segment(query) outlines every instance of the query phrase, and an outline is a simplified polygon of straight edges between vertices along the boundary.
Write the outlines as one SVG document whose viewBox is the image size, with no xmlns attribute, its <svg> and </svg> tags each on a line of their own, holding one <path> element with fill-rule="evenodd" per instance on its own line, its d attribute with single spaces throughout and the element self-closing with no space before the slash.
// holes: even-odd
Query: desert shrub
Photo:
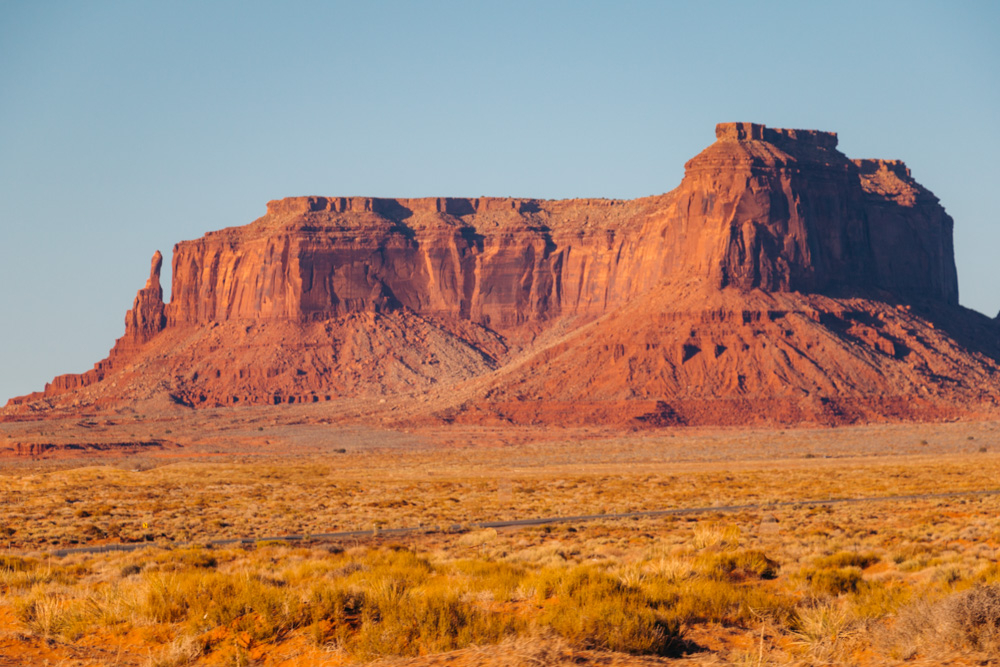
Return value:
<svg viewBox="0 0 1000 667">
<path fill-rule="evenodd" d="M 895 549 L 892 555 L 892 561 L 901 567 L 900 569 L 906 571 L 913 571 L 924 568 L 929 560 L 935 556 L 938 550 L 937 548 L 929 544 L 920 544 L 910 543 Z"/>
<path fill-rule="evenodd" d="M 30 589 L 39 584 L 53 581 L 57 576 L 50 567 L 42 567 L 41 563 L 35 559 L 21 557 L 10 555 L 0 555 L 0 592 L 8 593 L 12 591 Z"/>
<path fill-rule="evenodd" d="M 414 655 L 452 650 L 474 644 L 492 644 L 501 641 L 504 637 L 515 634 L 525 623 L 514 616 L 486 611 L 462 600 L 458 593 L 439 590 L 428 593 L 415 592 L 395 601 L 376 602 L 372 598 L 362 611 L 360 628 L 348 641 L 348 648 L 357 656 L 362 658 L 378 655 Z"/>
<path fill-rule="evenodd" d="M 811 654 L 822 659 L 828 659 L 840 649 L 846 640 L 853 639 L 859 631 L 859 626 L 846 609 L 835 603 L 830 601 L 799 609 L 790 622 L 790 628 L 797 644 Z"/>
<path fill-rule="evenodd" d="M 180 550 L 175 557 L 177 562 L 183 567 L 212 569 L 218 567 L 218 560 L 216 555 L 207 550 L 198 548 Z"/>
<path fill-rule="evenodd" d="M 147 667 L 178 667 L 192 664 L 205 653 L 207 647 L 205 641 L 190 635 L 183 635 L 162 647 L 156 654 L 151 655 L 147 663 Z"/>
<path fill-rule="evenodd" d="M 731 524 L 722 524 L 715 522 L 702 522 L 695 527 L 693 538 L 693 543 L 696 549 L 716 548 L 721 549 L 734 549 L 739 546 L 741 534 L 738 526 Z"/>
<path fill-rule="evenodd" d="M 515 615 L 491 611 L 467 597 L 466 593 L 479 590 L 491 590 L 498 594 L 512 591 L 519 585 L 521 569 L 506 564 L 477 561 L 462 561 L 450 567 L 437 569 L 425 559 L 405 549 L 379 549 L 356 555 L 357 567 L 340 567 L 345 576 L 315 584 L 305 603 L 304 622 L 309 624 L 309 635 L 317 644 L 336 643 L 358 658 L 366 659 L 381 655 L 411 655 L 450 650 L 474 644 L 496 643 L 526 627 L 528 621 Z M 447 576 L 449 571 L 463 576 L 456 578 Z"/>
<path fill-rule="evenodd" d="M 860 586 L 851 601 L 851 612 L 856 618 L 866 620 L 875 620 L 894 614 L 912 598 L 912 588 L 897 581 L 884 581 L 878 582 L 866 581 L 864 585 Z"/>
<path fill-rule="evenodd" d="M 254 543 L 255 547 L 259 549 L 262 549 L 270 547 L 286 547 L 290 545 L 289 541 L 280 539 L 267 539 L 265 540 L 259 540 Z"/>
<path fill-rule="evenodd" d="M 685 558 L 677 556 L 671 556 L 667 557 L 661 557 L 647 563 L 645 568 L 648 574 L 652 577 L 663 579 L 669 582 L 678 582 L 688 578 L 697 574 L 691 561 Z"/>
<path fill-rule="evenodd" d="M 941 565 L 934 573 L 933 579 L 940 582 L 947 586 L 952 587 L 963 580 L 963 573 L 960 567 L 952 565 Z"/>
<path fill-rule="evenodd" d="M 804 570 L 803 574 L 812 592 L 817 595 L 835 596 L 844 594 L 857 592 L 863 584 L 863 576 L 859 567 L 848 567 Z"/>
<path fill-rule="evenodd" d="M 118 581 L 102 587 L 86 595 L 83 599 L 86 611 L 87 620 L 91 626 L 99 626 L 103 628 L 127 631 L 131 628 L 136 617 L 136 609 L 141 605 L 140 584 L 134 581 L 124 582 Z"/>
<path fill-rule="evenodd" d="M 559 567 L 551 566 L 543 568 L 527 579 L 527 586 L 533 591 L 536 601 L 540 604 L 544 603 L 547 599 L 555 595 L 561 584 L 565 574 L 565 568 Z"/>
<path fill-rule="evenodd" d="M 192 627 L 199 630 L 217 626 L 226 626 L 247 634 L 253 641 L 269 641 L 280 637 L 298 624 L 299 606 L 298 597 L 276 582 L 266 581 L 258 576 L 248 573 L 229 574 L 200 569 L 176 573 L 149 573 L 146 578 L 146 593 L 139 612 L 153 622 L 175 622 L 187 620 Z"/>
<path fill-rule="evenodd" d="M 187 547 L 168 551 L 157 557 L 155 561 L 159 569 L 179 571 L 191 569 L 212 569 L 218 566 L 218 556 L 209 549 L 198 547 Z"/>
<path fill-rule="evenodd" d="M 291 586 L 304 586 L 308 588 L 314 581 L 326 579 L 340 579 L 363 569 L 360 564 L 339 554 L 334 554 L 331 556 L 317 559 L 311 557 L 287 566 L 281 569 L 281 578 Z"/>
<path fill-rule="evenodd" d="M 814 564 L 817 569 L 836 569 L 854 567 L 864 569 L 880 561 L 880 557 L 873 553 L 868 553 L 862 554 L 851 552 L 842 551 L 834 554 L 816 559 Z"/>
<path fill-rule="evenodd" d="M 974 580 L 979 583 L 992 584 L 1000 583 L 1000 563 L 993 562 L 975 574 Z"/>
<path fill-rule="evenodd" d="M 398 580 L 408 586 L 416 585 L 432 574 L 433 568 L 428 560 L 407 549 L 379 549 L 366 551 L 357 561 L 360 566 L 358 570 L 358 575 L 365 579 L 376 581 L 381 579 L 392 580 Z"/>
<path fill-rule="evenodd" d="M 929 655 L 940 654 L 951 649 L 980 651 L 987 655 L 996 655 L 1000 650 L 1000 585 L 993 584 L 977 586 L 948 596 L 935 602 L 920 601 L 902 609 L 899 613 L 895 624 L 887 631 L 883 641 L 891 651 L 908 658 L 917 652 L 925 652 Z"/>
<path fill-rule="evenodd" d="M 943 627 L 945 636 L 949 637 L 961 647 L 990 651 L 1000 651 L 1000 585 L 976 586 L 976 587 L 947 597 L 938 606 L 936 610 L 939 617 L 939 626 Z"/>
<path fill-rule="evenodd" d="M 769 558 L 762 552 L 758 550 L 741 550 L 703 556 L 698 561 L 699 567 L 707 576 L 718 579 L 727 579 L 733 581 L 740 581 L 746 579 L 771 579 L 775 578 L 780 567 L 777 562 Z"/>
<path fill-rule="evenodd" d="M 902 572 L 907 572 L 911 573 L 920 571 L 928 567 L 930 558 L 926 556 L 922 556 L 917 558 L 905 560 L 898 564 L 898 569 Z"/>
<path fill-rule="evenodd" d="M 626 586 L 617 578 L 591 567 L 578 567 L 567 571 L 553 590 L 555 597 L 549 600 L 538 621 L 542 627 L 549 628 L 572 643 L 585 647 L 640 654 L 668 655 L 679 652 L 681 645 L 680 626 L 654 608 L 651 601 L 642 590 Z"/>
<path fill-rule="evenodd" d="M 126 578 L 140 573 L 142 570 L 142 565 L 135 563 L 130 563 L 122 566 L 120 569 L 119 573 L 122 578 Z"/>
<path fill-rule="evenodd" d="M 4 555 L 0 554 L 0 572 L 4 571 L 11 572 L 25 572 L 34 569 L 38 566 L 38 561 L 11 555 Z"/>
<path fill-rule="evenodd" d="M 763 615 L 780 622 L 791 617 L 795 603 L 788 597 L 761 585 L 741 584 L 726 580 L 703 578 L 696 578 L 677 582 L 664 579 L 652 579 L 644 582 L 643 587 L 653 604 L 669 618 L 678 623 L 687 624 L 702 622 L 715 622 L 745 626 L 757 623 Z"/>
<path fill-rule="evenodd" d="M 366 604 L 364 592 L 351 590 L 339 585 L 332 585 L 325 582 L 314 586 L 310 592 L 305 604 L 307 610 L 310 636 L 316 644 L 321 645 L 333 642 L 345 647 L 354 633 L 360 627 L 362 620 L 361 616 Z"/>
<path fill-rule="evenodd" d="M 188 610 L 187 602 L 181 590 L 181 582 L 182 576 L 174 573 L 152 572 L 147 572 L 144 582 L 145 590 L 142 601 L 137 610 L 140 615 L 151 622 L 160 623 L 170 623 L 179 621 L 186 618 Z"/>
<path fill-rule="evenodd" d="M 521 585 L 526 575 L 524 567 L 502 562 L 475 560 L 463 560 L 455 563 L 454 567 L 456 571 L 469 577 L 468 586 L 474 591 L 489 591 L 497 600 L 505 600 L 513 597 Z"/>
<path fill-rule="evenodd" d="M 85 633 L 89 627 L 84 606 L 81 601 L 63 595 L 41 590 L 35 590 L 26 598 L 18 600 L 15 606 L 15 615 L 28 633 L 47 639 L 61 638 L 70 641 L 77 639 Z"/>
<path fill-rule="evenodd" d="M 227 626 L 246 633 L 255 641 L 270 641 L 281 637 L 298 624 L 299 612 L 299 602 L 296 595 L 276 582 L 264 580 L 259 576 L 250 573 L 228 574 L 209 572 L 191 580 L 184 590 L 189 610 L 188 617 L 196 627 Z"/>
</svg>

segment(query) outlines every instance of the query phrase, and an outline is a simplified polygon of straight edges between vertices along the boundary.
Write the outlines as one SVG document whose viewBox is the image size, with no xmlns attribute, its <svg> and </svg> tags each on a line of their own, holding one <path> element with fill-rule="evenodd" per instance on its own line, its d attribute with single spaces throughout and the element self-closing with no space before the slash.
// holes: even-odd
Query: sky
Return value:
<svg viewBox="0 0 1000 667">
<path fill-rule="evenodd" d="M 996 267 L 1000 236 L 995 201 L 1000 177 L 1000 2 L 735 2 L 523 1 L 192 2 L 0 1 L 0 401 L 41 388 L 57 374 L 87 371 L 111 349 L 157 248 L 164 253 L 167 286 L 172 245 L 219 228 L 247 224 L 264 213 L 267 200 L 296 195 L 593 197 L 632 198 L 670 191 L 682 180 L 684 162 L 713 141 L 716 122 L 751 121 L 773 126 L 837 131 L 845 155 L 905 160 L 917 180 L 936 194 L 954 220 L 961 304 L 993 316 L 1000 308 Z"/>
</svg>

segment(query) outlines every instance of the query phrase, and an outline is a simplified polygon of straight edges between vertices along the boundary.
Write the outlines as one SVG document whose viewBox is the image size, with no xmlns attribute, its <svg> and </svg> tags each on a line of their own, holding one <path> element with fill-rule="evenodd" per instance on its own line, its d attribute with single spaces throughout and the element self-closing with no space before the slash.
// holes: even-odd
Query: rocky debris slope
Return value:
<svg viewBox="0 0 1000 667">
<path fill-rule="evenodd" d="M 688 162 L 681 186 L 666 194 L 631 201 L 428 198 L 298 197 L 269 202 L 265 216 L 244 227 L 227 228 L 174 246 L 171 303 L 163 304 L 157 252 L 149 280 L 126 317 L 126 331 L 107 358 L 83 375 L 60 376 L 39 393 L 11 400 L 3 414 L 11 417 L 91 406 L 114 408 L 164 397 L 182 407 L 319 402 L 345 397 L 376 397 L 448 387 L 447 419 L 564 422 L 611 421 L 637 424 L 838 421 L 948 416 L 993 407 L 998 391 L 996 322 L 959 307 L 950 216 L 900 161 L 849 159 L 838 151 L 835 133 L 776 129 L 750 123 L 723 123 L 716 128 L 716 141 Z"/>
<path fill-rule="evenodd" d="M 481 400 L 470 400 L 455 417 L 461 421 L 529 423 L 586 423 L 593 412 L 609 412 L 602 421 L 657 425 L 724 425 L 785 423 L 838 423 L 892 419 L 960 417 L 976 406 L 988 409 L 1000 403 L 1000 345 L 990 321 L 974 313 L 926 310 L 859 297 L 841 298 L 791 292 L 707 290 L 703 286 L 665 284 L 533 356 L 525 363 L 498 371 Z M 965 331 L 965 345 L 934 321 Z"/>
</svg>

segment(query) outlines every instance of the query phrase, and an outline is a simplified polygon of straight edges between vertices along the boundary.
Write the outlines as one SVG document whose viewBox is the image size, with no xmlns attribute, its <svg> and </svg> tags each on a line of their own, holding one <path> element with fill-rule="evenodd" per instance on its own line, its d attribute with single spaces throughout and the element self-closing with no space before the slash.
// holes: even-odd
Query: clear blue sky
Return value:
<svg viewBox="0 0 1000 667">
<path fill-rule="evenodd" d="M 0 7 L 0 400 L 42 388 L 55 374 L 84 371 L 104 356 L 124 330 L 123 317 L 147 275 L 149 258 L 157 248 L 169 258 L 173 244 L 221 227 L 245 224 L 263 214 L 266 200 L 295 195 L 603 197 L 630 198 L 669 191 L 680 182 L 684 162 L 712 141 L 715 122 L 739 120 L 840 132 L 840 148 L 850 157 L 902 158 L 953 215 L 962 304 L 993 315 L 999 309 L 997 196 L 1000 180 L 1000 2 L 521 2 L 133 2 L 6 0 Z"/>
</svg>

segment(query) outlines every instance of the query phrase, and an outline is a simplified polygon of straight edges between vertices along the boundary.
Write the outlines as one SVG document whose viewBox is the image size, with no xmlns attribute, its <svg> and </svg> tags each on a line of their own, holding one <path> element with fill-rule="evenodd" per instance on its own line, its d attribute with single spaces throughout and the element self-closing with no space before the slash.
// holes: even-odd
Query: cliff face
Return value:
<svg viewBox="0 0 1000 667">
<path fill-rule="evenodd" d="M 717 294 L 811 294 L 957 308 L 958 290 L 952 247 L 952 220 L 931 193 L 913 180 L 908 169 L 899 161 L 851 160 L 838 151 L 835 133 L 775 129 L 752 123 L 724 123 L 716 127 L 716 141 L 688 162 L 681 185 L 667 194 L 630 201 L 427 198 L 298 197 L 269 202 L 265 215 L 247 226 L 224 229 L 174 246 L 172 300 L 164 305 L 159 284 L 160 254 L 154 256 L 150 277 L 126 318 L 126 332 L 107 358 L 86 374 L 57 377 L 42 393 L 12 401 L 17 406 L 88 387 L 139 362 L 163 370 L 160 381 L 178 401 L 191 405 L 302 400 L 414 390 L 475 377 L 502 367 L 510 349 L 528 350 L 551 331 L 565 332 L 659 294 L 646 308 L 670 311 L 697 285 L 700 305 L 711 310 Z M 679 390 L 670 383 L 638 390 L 623 379 L 614 400 Z M 377 370 L 364 371 L 366 349 L 392 358 Z M 733 308 L 733 298 L 725 297 L 717 308 Z M 103 400 L 111 404 L 121 398 L 105 391 Z M 187 352 L 180 356 L 176 347 L 183 338 Z"/>
<path fill-rule="evenodd" d="M 657 260 L 643 243 L 642 220 L 650 215 L 655 200 L 624 202 L 601 200 L 546 202 L 510 199 L 392 199 L 302 197 L 269 202 L 267 215 L 247 227 L 225 230 L 174 247 L 174 297 L 166 312 L 170 327 L 247 318 L 317 320 L 365 311 L 384 312 L 401 306 L 422 314 L 463 318 L 503 331 L 572 314 L 597 315 L 653 284 L 656 277 L 644 269 Z"/>
<path fill-rule="evenodd" d="M 666 229 L 679 231 L 693 226 L 695 234 L 680 237 L 673 247 L 687 247 L 678 262 L 682 272 L 695 265 L 711 277 L 713 285 L 774 291 L 829 292 L 871 292 L 871 288 L 882 289 L 901 301 L 930 299 L 957 305 L 958 291 L 952 244 L 952 221 L 933 195 L 913 181 L 907 168 L 898 161 L 863 160 L 851 161 L 836 150 L 836 133 L 773 129 L 750 123 L 719 124 L 716 143 L 687 163 L 685 179 L 675 193 L 680 201 Z"/>
<path fill-rule="evenodd" d="M 923 294 L 953 305 L 958 303 L 958 288 L 953 245 L 953 221 L 941 207 L 937 198 L 913 179 L 908 168 L 899 160 L 855 160 L 865 194 L 865 208 L 874 263 L 876 284 L 904 299 L 919 299 Z"/>
<path fill-rule="evenodd" d="M 169 327 L 247 318 L 317 320 L 353 312 L 380 311 L 403 306 L 416 312 L 465 318 L 501 331 L 566 315 L 600 315 L 667 279 L 706 278 L 717 287 L 813 292 L 879 288 L 904 301 L 915 298 L 957 303 L 957 281 L 951 244 L 952 221 L 929 192 L 914 182 L 901 162 L 851 161 L 837 151 L 835 133 L 771 129 L 746 122 L 718 125 L 716 142 L 689 162 L 681 186 L 667 195 L 628 202 L 601 200 L 550 201 L 438 198 L 404 200 L 304 197 L 269 202 L 267 215 L 246 227 L 223 230 L 174 247 L 172 301 L 167 310 Z"/>
</svg>

